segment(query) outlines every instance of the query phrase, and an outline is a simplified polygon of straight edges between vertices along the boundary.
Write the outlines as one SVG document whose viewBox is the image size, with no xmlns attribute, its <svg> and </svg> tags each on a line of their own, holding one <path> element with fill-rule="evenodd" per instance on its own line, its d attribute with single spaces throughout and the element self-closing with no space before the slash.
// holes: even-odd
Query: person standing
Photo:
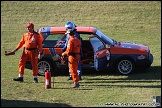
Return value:
<svg viewBox="0 0 162 108">
<path fill-rule="evenodd" d="M 68 57 L 68 61 L 69 69 L 74 83 L 75 84 L 69 87 L 71 88 L 78 88 L 80 85 L 78 81 L 79 81 L 78 72 L 77 74 L 78 63 L 80 59 L 80 53 L 81 41 L 77 38 L 74 36 L 75 26 L 73 23 L 70 23 L 66 31 L 66 33 L 70 39 L 69 39 L 66 50 L 64 50 L 66 51 L 62 53 L 61 59 L 64 60 L 65 57 Z"/>
<path fill-rule="evenodd" d="M 79 38 L 77 39 L 81 40 L 81 38 L 78 32 L 77 33 L 76 25 L 72 22 L 68 21 L 68 23 L 67 21 L 65 25 L 66 29 L 67 30 L 68 30 L 68 26 L 69 28 L 72 23 L 75 27 L 73 33 L 74 31 L 74 37 Z M 78 69 L 77 69 L 79 80 L 82 80 L 82 76 L 81 78 L 82 74 L 82 69 L 81 64 L 81 60 L 79 60 L 78 65 Z M 62 50 L 64 52 L 66 50 L 68 41 L 69 41 L 69 37 L 67 35 L 66 37 L 66 41 L 65 45 Z M 69 75 L 70 77 L 66 80 L 72 80 L 72 76 L 70 72 L 70 69 L 69 71 Z M 80 57 L 82 57 L 82 48 L 80 51 Z"/>
<path fill-rule="evenodd" d="M 19 71 L 18 78 L 13 78 L 13 81 L 17 81 L 22 82 L 24 81 L 23 77 L 24 73 L 24 69 L 26 64 L 26 61 L 29 59 L 32 65 L 32 69 L 33 73 L 34 83 L 38 83 L 38 66 L 37 68 L 38 59 L 41 59 L 42 57 L 43 52 L 42 45 L 42 41 L 39 33 L 35 32 L 34 29 L 34 24 L 32 23 L 28 23 L 26 27 L 28 30 L 28 32 L 23 34 L 22 38 L 17 46 L 15 50 L 14 50 L 10 52 L 14 53 L 18 50 L 23 46 L 24 47 L 18 64 L 18 69 Z"/>
</svg>

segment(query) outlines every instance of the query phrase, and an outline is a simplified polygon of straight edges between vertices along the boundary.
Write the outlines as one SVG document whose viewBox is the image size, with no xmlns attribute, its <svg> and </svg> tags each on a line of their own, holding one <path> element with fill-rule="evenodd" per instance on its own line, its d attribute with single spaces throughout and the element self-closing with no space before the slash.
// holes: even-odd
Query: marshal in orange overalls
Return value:
<svg viewBox="0 0 162 108">
<path fill-rule="evenodd" d="M 72 76 L 73 80 L 74 83 L 78 82 L 79 78 L 78 80 L 78 75 L 77 71 L 78 67 L 78 62 L 80 59 L 80 53 L 79 55 L 80 51 L 81 41 L 73 35 L 74 36 L 70 36 L 69 35 L 70 39 L 68 42 L 67 48 L 65 52 L 64 51 L 63 55 L 67 55 L 68 57 L 69 68 Z"/>
<path fill-rule="evenodd" d="M 19 75 L 23 75 L 22 76 L 24 75 L 24 70 L 26 63 L 27 60 L 29 59 L 32 65 L 33 75 L 33 76 L 37 76 L 38 74 L 38 70 L 37 66 L 38 60 L 38 48 L 40 53 L 41 51 L 42 53 L 42 41 L 40 36 L 41 35 L 36 32 L 30 33 L 32 32 L 27 32 L 29 33 L 24 33 L 21 40 L 17 46 L 16 48 L 19 49 L 23 46 L 24 46 L 24 48 L 21 56 L 19 62 L 18 66 L 19 70 Z"/>
</svg>

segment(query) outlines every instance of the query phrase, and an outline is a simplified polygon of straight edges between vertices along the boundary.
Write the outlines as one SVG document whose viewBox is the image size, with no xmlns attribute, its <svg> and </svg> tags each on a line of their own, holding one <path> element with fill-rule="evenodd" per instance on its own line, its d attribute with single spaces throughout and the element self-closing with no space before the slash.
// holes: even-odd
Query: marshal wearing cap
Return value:
<svg viewBox="0 0 162 108">
<path fill-rule="evenodd" d="M 28 23 L 26 27 L 27 28 L 31 27 L 34 28 L 34 24 L 32 23 Z"/>
</svg>

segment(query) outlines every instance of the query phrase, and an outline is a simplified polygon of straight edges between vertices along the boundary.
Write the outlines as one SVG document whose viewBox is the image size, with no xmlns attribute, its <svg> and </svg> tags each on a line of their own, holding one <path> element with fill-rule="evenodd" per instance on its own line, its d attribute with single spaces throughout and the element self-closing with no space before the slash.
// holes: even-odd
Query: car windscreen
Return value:
<svg viewBox="0 0 162 108">
<path fill-rule="evenodd" d="M 105 43 L 109 45 L 113 45 L 113 40 L 111 39 L 100 31 L 98 29 L 96 32 L 97 36 L 99 36 L 104 42 Z"/>
</svg>

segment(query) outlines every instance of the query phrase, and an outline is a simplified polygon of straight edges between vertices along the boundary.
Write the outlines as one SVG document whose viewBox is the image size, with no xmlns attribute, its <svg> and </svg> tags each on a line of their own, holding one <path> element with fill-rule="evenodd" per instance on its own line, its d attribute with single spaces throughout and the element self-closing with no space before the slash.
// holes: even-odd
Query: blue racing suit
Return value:
<svg viewBox="0 0 162 108">
<path fill-rule="evenodd" d="M 77 72 L 78 72 L 78 76 L 82 76 L 82 69 L 81 65 L 80 61 L 81 63 L 82 54 L 82 50 L 81 48 L 80 55 L 80 59 L 78 63 L 78 67 Z M 64 52 L 66 50 L 69 38 L 68 37 L 67 35 L 66 37 L 66 41 L 65 45 L 62 50 Z M 80 40 L 81 40 L 81 38 L 78 32 L 76 30 L 74 36 Z M 71 78 L 71 76 L 70 71 L 69 69 L 69 74 Z"/>
</svg>

